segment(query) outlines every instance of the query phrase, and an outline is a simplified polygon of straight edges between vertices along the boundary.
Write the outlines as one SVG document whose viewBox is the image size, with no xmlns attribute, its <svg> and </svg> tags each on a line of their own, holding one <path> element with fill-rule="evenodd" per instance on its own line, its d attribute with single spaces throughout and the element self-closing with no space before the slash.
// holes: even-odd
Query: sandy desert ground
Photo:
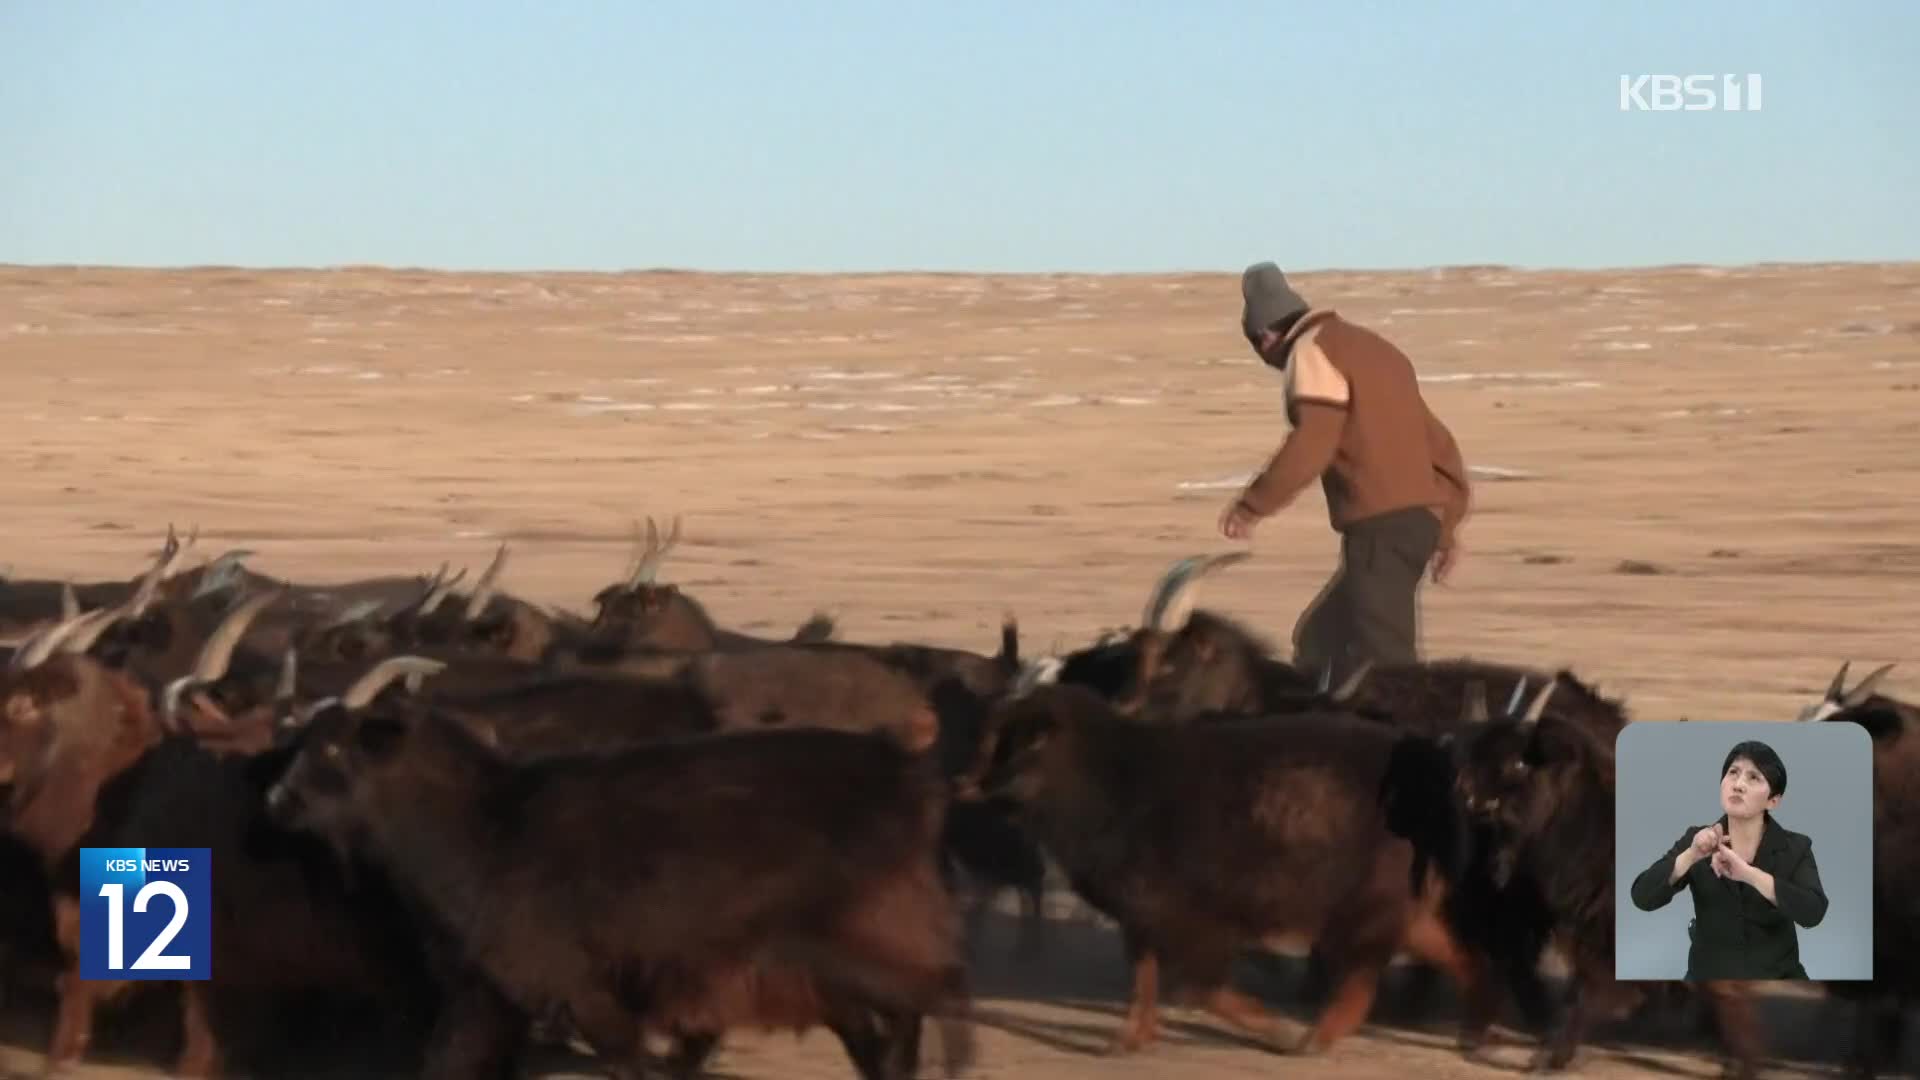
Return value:
<svg viewBox="0 0 1920 1080">
<path fill-rule="evenodd" d="M 906 638 L 991 650 L 1002 611 L 1016 613 L 1029 649 L 1069 645 L 1138 618 L 1151 581 L 1175 558 L 1229 547 L 1214 528 L 1219 507 L 1284 436 L 1276 376 L 1257 365 L 1239 335 L 1235 273 L 1154 277 L 459 274 L 417 271 L 114 270 L 0 267 L 0 420 L 9 428 L 2 563 L 16 576 L 127 577 L 170 522 L 199 525 L 203 551 L 250 547 L 261 571 L 312 580 L 485 562 L 500 538 L 515 545 L 504 585 L 534 599 L 576 606 L 623 569 L 635 516 L 684 514 L 686 539 L 663 571 L 740 629 L 786 629 L 824 606 L 850 639 Z M 1388 333 L 1407 349 L 1477 475 L 1477 504 L 1456 578 L 1425 593 L 1426 651 L 1573 667 L 1648 720 L 1788 718 L 1821 690 L 1839 662 L 1899 664 L 1888 686 L 1912 694 L 1920 528 L 1920 264 L 1572 273 L 1485 268 L 1297 275 L 1306 296 Z M 1383 1023 L 1324 1062 L 1281 1062 L 1232 1043 L 1183 1035 L 1137 1061 L 1091 1056 L 1115 1022 L 1124 980 L 1116 945 L 1084 926 L 1035 974 L 995 970 L 979 1075 L 1032 1077 L 1500 1075 L 1454 1055 L 1442 1027 L 1414 1034 Z M 1258 529 L 1251 561 L 1210 582 L 1201 599 L 1284 639 L 1335 556 L 1318 490 Z M 721 1064 L 743 1078 L 851 1075 L 831 1038 L 742 1040 Z M 1780 1049 L 1827 1069 L 1845 1039 L 1811 1033 L 1826 1004 L 1777 1000 Z M 1596 1046 L 1589 1074 L 1714 1073 L 1704 1056 Z"/>
</svg>

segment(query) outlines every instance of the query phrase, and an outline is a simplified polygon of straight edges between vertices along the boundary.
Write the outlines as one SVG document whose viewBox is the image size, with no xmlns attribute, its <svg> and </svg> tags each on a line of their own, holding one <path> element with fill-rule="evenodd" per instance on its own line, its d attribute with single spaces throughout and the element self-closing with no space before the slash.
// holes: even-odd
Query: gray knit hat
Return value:
<svg viewBox="0 0 1920 1080">
<path fill-rule="evenodd" d="M 1307 311 L 1310 306 L 1291 287 L 1279 267 L 1272 261 L 1264 261 L 1249 266 L 1242 276 L 1243 308 L 1243 330 L 1250 341 L 1257 340 L 1261 332 L 1276 323 Z"/>
</svg>

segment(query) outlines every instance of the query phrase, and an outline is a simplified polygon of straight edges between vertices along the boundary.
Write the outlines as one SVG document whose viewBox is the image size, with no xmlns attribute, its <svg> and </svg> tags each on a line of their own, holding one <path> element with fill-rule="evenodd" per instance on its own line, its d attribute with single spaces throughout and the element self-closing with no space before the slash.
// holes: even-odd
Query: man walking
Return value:
<svg viewBox="0 0 1920 1080">
<path fill-rule="evenodd" d="M 1379 664 L 1418 661 L 1418 589 L 1430 564 L 1434 582 L 1444 582 L 1460 552 L 1457 532 L 1468 511 L 1471 485 L 1456 440 L 1426 405 L 1409 358 L 1379 334 L 1344 320 L 1332 309 L 1309 307 L 1273 262 L 1260 262 L 1243 273 L 1243 331 L 1262 361 L 1282 374 L 1284 408 L 1292 430 L 1267 465 L 1222 512 L 1219 528 L 1228 539 L 1246 539 L 1258 521 L 1287 507 L 1316 477 L 1321 481 L 1332 527 L 1341 537 L 1341 562 L 1322 592 L 1305 610 L 1294 630 L 1294 663 L 1305 671 L 1327 671 L 1336 685 L 1368 658 Z"/>
</svg>

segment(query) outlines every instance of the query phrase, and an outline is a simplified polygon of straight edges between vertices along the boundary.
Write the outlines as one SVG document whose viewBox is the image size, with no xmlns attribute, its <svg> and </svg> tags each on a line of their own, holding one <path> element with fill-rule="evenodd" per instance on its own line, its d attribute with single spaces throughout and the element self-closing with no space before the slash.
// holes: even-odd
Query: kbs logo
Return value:
<svg viewBox="0 0 1920 1080">
<path fill-rule="evenodd" d="M 1760 111 L 1762 102 L 1762 77 L 1758 74 L 1738 75 L 1666 74 L 1664 75 L 1619 76 L 1619 107 L 1621 111 Z"/>
<path fill-rule="evenodd" d="M 89 848 L 80 851 L 80 977 L 84 980 L 208 980 L 211 976 L 210 924 L 211 860 L 208 848 Z"/>
</svg>

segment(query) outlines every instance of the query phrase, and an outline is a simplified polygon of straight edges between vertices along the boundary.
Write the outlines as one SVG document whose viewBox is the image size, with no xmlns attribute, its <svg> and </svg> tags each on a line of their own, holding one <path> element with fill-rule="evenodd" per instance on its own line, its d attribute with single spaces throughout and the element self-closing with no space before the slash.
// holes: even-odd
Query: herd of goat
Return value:
<svg viewBox="0 0 1920 1080">
<path fill-rule="evenodd" d="M 304 585 L 255 573 L 240 550 L 188 565 L 197 538 L 168 532 L 158 560 L 125 582 L 1 581 L 0 780 L 7 788 L 1 964 L 9 998 L 50 991 L 49 1071 L 86 1058 L 98 1008 L 144 985 L 177 991 L 177 1075 L 268 1074 L 287 1011 L 334 1043 L 392 1046 L 396 1071 L 439 1078 L 512 1077 L 541 1043 L 585 1045 L 613 1076 L 699 1075 L 730 1030 L 831 1030 L 861 1078 L 899 1080 L 918 1072 L 923 1025 L 932 1023 L 949 1076 L 973 1060 L 967 895 L 1017 892 L 1024 933 L 1040 924 L 1050 871 L 1117 928 L 1132 987 L 1114 1049 L 1136 1052 L 1155 1040 L 1162 987 L 1284 1050 L 1325 1051 L 1367 1019 L 1384 969 L 1401 955 L 1458 987 L 1463 1053 L 1479 1054 L 1506 1007 L 1541 1039 L 1536 1067 L 1564 1069 L 1597 1027 L 1681 998 L 1706 1005 L 1734 1074 L 1751 1077 L 1768 1057 L 1747 983 L 1629 984 L 1614 980 L 1613 744 L 1629 713 L 1570 672 L 1462 658 L 1366 667 L 1339 685 L 1288 664 L 1255 632 L 1193 602 L 1200 582 L 1245 554 L 1182 559 L 1154 587 L 1142 623 L 1064 654 L 1024 658 L 1011 615 L 994 654 L 908 643 L 848 643 L 819 615 L 782 641 L 727 631 L 657 570 L 681 536 L 678 517 L 664 536 L 651 519 L 634 565 L 579 616 L 517 598 L 499 584 L 507 546 L 463 594 L 465 572 Z M 1848 687 L 1846 665 L 1800 721 L 1861 723 L 1875 742 L 1875 979 L 1828 986 L 1855 1009 L 1851 1067 L 1868 1076 L 1898 1057 L 1901 1014 L 1920 982 L 1920 756 L 1915 707 L 1877 692 L 1886 667 Z M 111 983 L 78 978 L 79 848 L 146 845 L 213 849 L 212 978 L 201 983 Z M 1290 939 L 1309 945 L 1318 1018 L 1296 1047 L 1265 1003 L 1231 986 L 1230 967 L 1246 951 Z M 1557 994 L 1540 970 L 1549 948 L 1564 956 L 1571 977 Z"/>
</svg>

